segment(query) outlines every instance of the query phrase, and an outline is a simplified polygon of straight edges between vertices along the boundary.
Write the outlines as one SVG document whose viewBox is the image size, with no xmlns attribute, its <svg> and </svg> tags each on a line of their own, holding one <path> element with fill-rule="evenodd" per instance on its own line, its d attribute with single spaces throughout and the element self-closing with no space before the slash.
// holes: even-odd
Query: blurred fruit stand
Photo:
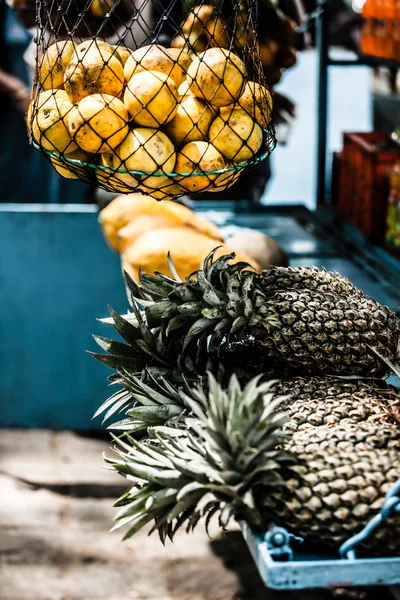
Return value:
<svg viewBox="0 0 400 600">
<path fill-rule="evenodd" d="M 337 56 L 330 51 L 328 40 L 328 17 L 326 0 L 319 0 L 317 8 L 316 35 L 319 59 L 318 107 L 317 154 L 317 206 L 322 209 L 330 208 L 333 215 L 337 214 L 337 220 L 349 225 L 369 242 L 384 248 L 394 257 L 400 257 L 400 201 L 399 188 L 400 148 L 396 122 L 393 127 L 393 132 L 377 131 L 367 132 L 346 132 L 343 136 L 343 150 L 333 156 L 332 174 L 330 181 L 328 175 L 328 123 L 332 116 L 329 111 L 328 92 L 331 81 L 329 74 L 331 67 L 348 67 L 367 66 L 374 70 L 384 68 L 390 75 L 392 91 L 396 93 L 396 77 L 400 64 L 400 13 L 398 3 L 391 1 L 380 4 L 372 0 L 365 0 L 362 11 L 363 21 L 358 52 L 347 53 L 345 57 Z"/>
<path fill-rule="evenodd" d="M 100 428 L 100 421 L 91 421 L 99 400 L 107 396 L 106 369 L 82 351 L 97 349 L 91 335 L 96 328 L 95 318 L 106 317 L 106 305 L 122 313 L 126 311 L 127 305 L 119 257 L 107 247 L 98 223 L 97 205 L 4 205 L 0 206 L 0 294 L 3 308 L 0 319 L 1 340 L 0 362 L 7 365 L 2 378 L 2 392 L 7 401 L 0 417 L 2 427 L 40 427 L 81 429 Z M 182 263 L 188 268 L 187 249 L 198 249 L 197 264 L 214 246 L 224 243 L 229 251 L 243 252 L 262 267 L 270 264 L 311 265 L 339 272 L 378 301 L 392 308 L 400 307 L 400 263 L 382 248 L 383 214 L 381 204 L 374 213 L 370 184 L 356 196 L 364 201 L 368 195 L 371 203 L 366 212 L 371 227 L 379 228 L 380 239 L 366 235 L 355 215 L 354 190 L 344 183 L 341 190 L 351 195 L 333 207 L 326 202 L 327 53 L 325 16 L 322 11 L 317 13 L 320 45 L 320 130 L 318 146 L 319 175 L 317 211 L 311 212 L 303 206 L 299 197 L 299 206 L 266 207 L 257 204 L 262 187 L 256 188 L 254 170 L 231 192 L 222 181 L 220 194 L 208 194 L 195 203 L 196 216 L 181 207 L 179 228 L 172 212 L 160 208 L 157 215 L 133 217 L 119 224 L 120 236 L 111 246 L 121 254 L 123 267 L 136 276 L 139 268 L 165 269 L 167 265 L 157 263 L 162 253 L 164 263 L 169 246 L 176 245 L 174 257 L 178 271 Z M 293 44 L 293 27 L 287 18 L 277 40 L 266 36 L 259 48 L 267 79 L 272 86 L 297 59 Z M 190 27 L 183 39 L 175 38 L 174 48 L 191 48 Z M 53 164 L 61 174 L 70 173 L 71 166 L 52 157 Z M 106 188 L 110 178 L 96 168 L 96 177 Z M 219 27 L 218 39 L 224 38 L 220 22 L 213 20 L 213 36 Z M 105 208 L 100 219 L 103 226 L 112 209 Z M 128 191 L 120 178 L 115 193 Z M 343 168 L 340 177 L 357 179 Z M 63 102 L 69 102 L 65 91 L 57 90 Z M 141 239 L 134 247 L 125 245 L 140 235 Z M 154 231 L 148 230 L 155 217 L 159 221 Z M 248 229 L 258 231 L 258 237 L 250 237 Z M 204 44 L 202 37 L 197 35 L 195 44 Z M 346 212 L 351 205 L 353 210 L 351 219 Z M 105 154 L 101 157 L 105 165 L 109 159 Z M 123 68 L 114 57 L 118 70 Z M 134 218 L 133 230 L 128 221 Z"/>
<path fill-rule="evenodd" d="M 5 364 L 1 390 L 6 400 L 0 419 L 0 427 L 96 430 L 104 425 L 113 432 L 117 458 L 105 457 L 106 466 L 130 480 L 118 502 L 117 527 L 128 526 L 124 540 L 151 524 L 163 544 L 184 524 L 189 534 L 203 516 L 207 527 L 214 515 L 224 531 L 233 517 L 239 522 L 265 585 L 277 589 L 349 587 L 356 585 L 391 585 L 399 582 L 397 520 L 400 509 L 398 389 L 387 384 L 390 375 L 399 376 L 400 262 L 383 248 L 386 231 L 396 232 L 400 163 L 394 135 L 346 133 L 336 173 L 336 204 L 326 202 L 327 72 L 331 63 L 326 42 L 327 18 L 322 1 L 309 19 L 317 21 L 320 58 L 317 208 L 311 212 L 300 201 L 293 207 L 260 205 L 262 182 L 249 171 L 268 157 L 276 145 L 271 87 L 296 60 L 296 25 L 270 3 L 271 30 L 256 43 L 257 13 L 249 0 L 229 14 L 202 3 L 192 8 L 164 47 L 157 38 L 130 50 L 120 30 L 114 44 L 95 36 L 88 40 L 68 32 L 47 38 L 61 19 L 40 2 L 37 69 L 27 120 L 30 140 L 61 176 L 90 184 L 99 203 L 84 205 L 0 205 L 1 364 Z M 99 202 L 98 188 L 113 194 Z M 359 542 L 364 556 L 356 556 Z"/>
</svg>

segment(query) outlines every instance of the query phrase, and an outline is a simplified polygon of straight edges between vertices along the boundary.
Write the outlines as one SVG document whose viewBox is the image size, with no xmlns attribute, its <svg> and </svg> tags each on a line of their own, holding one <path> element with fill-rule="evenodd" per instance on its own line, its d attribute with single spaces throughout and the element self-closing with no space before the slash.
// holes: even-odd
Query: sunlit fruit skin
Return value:
<svg viewBox="0 0 400 600">
<path fill-rule="evenodd" d="M 172 79 L 178 88 L 185 79 L 188 68 L 193 59 L 182 49 L 167 48 L 154 44 L 152 45 L 143 47 L 131 52 L 131 56 L 125 61 L 124 72 L 125 79 L 128 83 L 132 77 L 137 74 L 144 71 L 154 71 L 163 73 Z"/>
<path fill-rule="evenodd" d="M 220 112 L 222 116 L 225 116 L 234 110 L 238 109 L 242 109 L 263 128 L 266 128 L 269 124 L 271 120 L 273 105 L 272 97 L 269 91 L 263 86 L 255 82 L 248 82 L 245 87 L 244 92 L 236 104 L 232 104 L 225 107 L 221 107 Z"/>
<path fill-rule="evenodd" d="M 180 48 L 174 48 L 172 47 L 167 49 L 168 54 L 170 55 L 174 62 L 174 66 L 171 72 L 166 74 L 174 81 L 178 88 L 183 83 L 186 81 L 188 69 L 193 60 L 192 56 L 187 52 Z"/>
<path fill-rule="evenodd" d="M 120 196 L 111 201 L 99 214 L 99 221 L 105 237 L 111 247 L 120 253 L 129 242 L 135 240 L 138 232 L 142 230 L 141 218 L 161 218 L 173 223 L 177 226 L 190 226 L 210 238 L 222 242 L 223 238 L 220 229 L 213 223 L 201 217 L 188 207 L 175 202 L 158 202 L 152 198 L 139 193 L 133 193 L 127 196 Z M 174 185 L 169 182 L 168 187 Z"/>
<path fill-rule="evenodd" d="M 207 142 L 199 141 L 201 142 L 191 142 L 185 145 L 178 154 L 175 169 L 178 174 L 186 174 L 204 173 L 204 174 L 182 177 L 179 180 L 179 184 L 186 190 L 192 192 L 204 191 L 210 187 L 218 176 L 218 173 L 213 172 L 225 169 L 225 160 L 221 153 L 212 145 Z"/>
<path fill-rule="evenodd" d="M 174 118 L 166 126 L 165 131 L 175 145 L 185 144 L 194 141 L 203 141 L 207 139 L 210 126 L 214 118 L 214 111 L 201 100 L 192 95 L 187 95 L 181 99 Z"/>
<path fill-rule="evenodd" d="M 92 42 L 92 45 L 87 47 L 82 53 L 82 57 L 79 57 L 80 46 L 77 47 L 73 56 L 65 71 L 64 78 L 64 87 L 70 98 L 73 103 L 77 103 L 84 97 L 95 94 L 106 94 L 116 97 L 120 97 L 124 87 L 124 77 L 122 61 L 116 51 L 110 51 L 107 46 L 95 46 Z"/>
<path fill-rule="evenodd" d="M 127 191 L 131 192 L 139 187 L 139 182 L 138 178 L 127 172 L 127 168 L 124 161 L 121 159 L 117 149 L 114 151 L 108 151 L 102 154 L 100 160 L 101 165 L 105 169 L 99 169 L 99 172 L 102 172 L 102 180 L 107 182 L 107 185 L 115 184 L 115 191 L 120 192 Z"/>
<path fill-rule="evenodd" d="M 139 172 L 139 175 L 131 174 L 115 174 L 121 181 L 129 184 L 130 178 L 133 177 L 140 179 L 141 184 L 153 189 L 158 189 L 163 187 L 168 180 L 167 175 L 174 172 L 176 157 L 175 147 L 166 135 L 157 129 L 138 127 L 130 131 L 120 146 L 116 148 L 114 154 L 116 158 L 121 165 L 121 169 L 129 171 Z"/>
<path fill-rule="evenodd" d="M 28 116 L 28 122 L 32 122 L 32 134 L 34 139 L 40 147 L 47 151 L 55 153 L 60 153 L 71 152 L 77 149 L 77 145 L 73 140 L 68 128 L 68 122 L 69 116 L 73 110 L 73 106 L 66 92 L 62 90 L 48 90 L 40 93 L 31 105 Z"/>
<path fill-rule="evenodd" d="M 177 112 L 179 95 L 177 88 L 173 80 L 163 73 L 155 71 L 143 71 L 134 75 L 127 84 L 124 95 L 124 103 L 128 111 L 135 123 L 142 126 L 157 128 L 162 126 L 171 121 Z"/>
<path fill-rule="evenodd" d="M 218 240 L 212 239 L 200 232 L 190 227 L 177 226 L 157 229 L 148 231 L 139 236 L 132 244 L 128 245 L 122 255 L 123 268 L 137 281 L 140 268 L 147 273 L 161 272 L 166 274 L 170 272 L 168 260 L 168 253 L 170 253 L 179 276 L 183 279 L 195 271 L 205 254 L 222 243 Z M 246 260 L 251 260 L 246 254 L 238 253 L 235 261 Z M 218 250 L 218 255 L 232 250 L 229 246 L 224 246 Z M 257 263 L 253 261 L 254 268 L 259 268 Z"/>
<path fill-rule="evenodd" d="M 228 159 L 232 161 L 236 164 L 242 163 L 254 157 L 260 148 L 262 143 L 263 137 L 262 129 L 243 109 L 239 108 L 222 114 L 214 120 L 210 128 L 209 134 L 209 138 L 212 144 Z"/>
<path fill-rule="evenodd" d="M 64 85 L 64 74 L 76 46 L 75 42 L 69 41 L 55 42 L 48 48 L 40 59 L 39 70 L 39 81 L 41 86 L 44 90 L 55 89 L 63 89 Z"/>
<path fill-rule="evenodd" d="M 78 148 L 78 149 L 70 153 L 66 154 L 65 152 L 61 158 L 51 157 L 51 162 L 56 171 L 63 177 L 69 179 L 84 179 L 87 169 L 85 165 L 89 163 L 93 162 L 93 156 L 85 152 Z M 63 160 L 63 158 L 78 161 L 83 165 Z"/>
<path fill-rule="evenodd" d="M 225 49 L 219 48 L 211 48 L 202 53 L 194 58 L 188 70 L 188 80 L 191 90 L 195 96 L 205 100 L 216 106 L 224 106 L 236 102 L 242 94 L 245 86 L 247 77 L 245 65 L 237 55 Z"/>
<path fill-rule="evenodd" d="M 96 94 L 83 98 L 71 111 L 68 117 L 68 125 L 70 133 L 78 146 L 83 150 L 90 153 L 99 153 L 110 152 L 122 142 L 128 133 L 128 114 L 124 105 L 119 99 L 107 94 Z"/>
</svg>

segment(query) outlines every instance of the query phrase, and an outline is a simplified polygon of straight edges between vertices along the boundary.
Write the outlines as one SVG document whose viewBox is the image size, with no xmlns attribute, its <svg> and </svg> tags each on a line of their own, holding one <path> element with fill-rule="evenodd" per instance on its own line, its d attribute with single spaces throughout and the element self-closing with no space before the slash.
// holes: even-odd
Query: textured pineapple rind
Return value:
<svg viewBox="0 0 400 600">
<path fill-rule="evenodd" d="M 289 400 L 281 405 L 281 409 L 285 415 L 289 420 L 285 427 L 285 431 L 295 431 L 313 427 L 326 426 L 331 426 L 339 424 L 354 424 L 374 419 L 390 422 L 393 411 L 399 408 L 399 402 L 392 404 L 386 400 L 359 394 L 359 395 L 349 395 L 333 398 L 328 396 L 325 400 L 317 399 L 312 400 L 303 398 L 293 401 Z"/>
<path fill-rule="evenodd" d="M 257 274 L 246 269 L 245 263 L 239 266 L 229 264 L 231 256 L 224 256 L 214 260 L 211 254 L 205 260 L 201 269 L 185 282 L 174 281 L 161 275 L 143 277 L 133 296 L 146 299 L 145 313 L 148 325 L 168 357 L 190 372 L 202 373 L 213 368 L 213 362 L 223 362 L 228 372 L 237 372 L 244 379 L 261 372 L 272 377 L 327 374 L 373 376 L 379 377 L 388 373 L 388 367 L 375 352 L 395 363 L 398 359 L 400 332 L 400 321 L 390 309 L 367 297 L 346 279 L 337 274 L 304 267 L 274 268 Z"/>
<path fill-rule="evenodd" d="M 351 426 L 323 427 L 295 434 L 285 448 L 298 458 L 299 464 L 287 470 L 286 489 L 268 497 L 265 506 L 281 518 L 285 526 L 312 543 L 337 547 L 361 529 L 382 507 L 386 493 L 400 476 L 400 429 L 386 426 L 378 429 L 370 424 L 365 423 Z M 384 522 L 361 547 L 376 552 L 389 552 L 400 553 L 400 514 Z"/>
<path fill-rule="evenodd" d="M 155 276 L 142 273 L 140 286 L 127 276 L 127 291 L 136 317 L 112 314 L 113 327 L 128 343 L 124 346 L 107 342 L 107 355 L 95 354 L 97 358 L 117 370 L 139 373 L 146 367 L 157 367 L 199 377 L 209 371 L 228 378 L 234 371 L 243 382 L 260 373 L 277 378 L 307 375 L 382 377 L 390 371 L 381 356 L 395 364 L 399 358 L 400 322 L 392 311 L 366 296 L 340 275 L 312 268 L 275 268 L 258 274 L 246 269 L 246 264 L 230 264 L 231 256 L 223 256 L 215 260 L 210 254 L 199 271 L 184 282 L 159 274 Z"/>
<path fill-rule="evenodd" d="M 138 482 L 118 503 L 124 507 L 117 517 L 123 522 L 133 525 L 126 535 L 131 535 L 148 522 L 153 522 L 162 539 L 172 537 L 181 524 L 185 523 L 190 532 L 201 518 L 217 513 L 221 527 L 226 527 L 231 517 L 247 520 L 252 527 L 262 529 L 270 519 L 278 519 L 281 524 L 310 543 L 336 547 L 361 530 L 382 506 L 385 494 L 400 476 L 400 426 L 373 422 L 318 427 L 283 436 L 282 431 L 283 420 L 276 410 L 285 399 L 274 396 L 271 383 L 260 384 L 257 377 L 241 389 L 236 378 L 230 379 L 228 388 L 222 389 L 211 376 L 206 396 L 201 389 L 196 403 L 188 395 L 182 399 L 192 414 L 168 426 L 149 428 L 149 439 L 140 443 L 128 438 L 129 443 L 119 442 L 127 452 L 119 452 L 119 459 L 110 463 L 119 472 Z M 400 553 L 400 515 L 383 523 L 363 548 L 375 553 Z"/>
<path fill-rule="evenodd" d="M 275 386 L 275 393 L 279 396 L 288 396 L 287 400 L 281 403 L 280 409 L 288 419 L 285 431 L 295 431 L 312 427 L 329 426 L 340 424 L 352 424 L 370 420 L 374 420 L 382 422 L 396 422 L 396 414 L 400 416 L 400 396 L 397 389 L 382 380 L 370 379 L 346 379 L 331 377 L 300 377 L 287 380 L 279 380 Z"/>
<path fill-rule="evenodd" d="M 264 306 L 260 308 L 259 315 L 265 318 L 267 325 L 265 334 L 262 330 L 265 321 L 257 325 L 258 335 L 268 360 L 264 367 L 289 374 L 296 370 L 301 373 L 352 374 L 379 376 L 387 373 L 387 366 L 370 348 L 377 350 L 383 357 L 394 361 L 397 357 L 398 342 L 400 333 L 399 321 L 394 313 L 386 307 L 380 305 L 372 298 L 350 295 L 346 297 L 339 297 L 330 292 L 323 294 L 318 291 L 304 290 L 277 291 Z M 268 326 L 271 309 L 274 313 L 274 325 Z"/>
</svg>

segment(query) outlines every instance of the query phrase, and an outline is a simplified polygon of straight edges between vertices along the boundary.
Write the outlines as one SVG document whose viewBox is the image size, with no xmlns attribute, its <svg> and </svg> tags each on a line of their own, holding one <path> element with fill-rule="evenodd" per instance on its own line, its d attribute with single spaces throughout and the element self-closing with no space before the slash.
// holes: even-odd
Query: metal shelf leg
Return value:
<svg viewBox="0 0 400 600">
<path fill-rule="evenodd" d="M 327 150 L 327 130 L 328 108 L 328 18 L 326 10 L 322 10 L 322 14 L 316 23 L 316 39 L 318 51 L 318 115 L 317 138 L 317 196 L 316 201 L 317 205 L 323 204 L 325 200 L 326 170 Z M 318 0 L 318 5 L 325 9 L 325 0 Z"/>
</svg>

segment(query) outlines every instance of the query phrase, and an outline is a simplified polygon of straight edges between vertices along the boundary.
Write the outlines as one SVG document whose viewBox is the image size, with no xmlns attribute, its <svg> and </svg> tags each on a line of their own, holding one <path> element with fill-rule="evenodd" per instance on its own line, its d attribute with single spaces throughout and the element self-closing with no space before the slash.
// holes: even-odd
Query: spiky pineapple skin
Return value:
<svg viewBox="0 0 400 600">
<path fill-rule="evenodd" d="M 332 292 L 339 296 L 355 295 L 361 298 L 364 294 L 345 277 L 336 272 L 330 272 L 324 269 L 320 270 L 315 267 L 274 267 L 269 270 L 263 271 L 263 276 L 260 282 L 263 293 L 269 296 L 274 294 L 277 291 L 292 289 L 300 290 L 305 289 L 323 292 Z"/>
<path fill-rule="evenodd" d="M 287 471 L 284 490 L 268 496 L 265 501 L 265 506 L 282 520 L 283 524 L 310 543 L 338 547 L 350 537 L 361 530 L 377 513 L 383 505 L 385 494 L 400 476 L 399 452 L 400 448 L 400 429 L 388 426 L 377 427 L 369 423 L 360 423 L 356 425 L 340 425 L 332 428 L 322 427 L 296 433 L 284 448 L 297 457 L 299 464 L 291 467 Z M 363 549 L 378 553 L 400 553 L 400 514 L 385 521 L 363 545 Z"/>
<path fill-rule="evenodd" d="M 384 398 L 380 399 L 366 395 L 355 396 L 350 395 L 343 395 L 337 398 L 332 397 L 328 397 L 323 401 L 316 399 L 304 399 L 282 403 L 281 409 L 289 421 L 285 427 L 285 431 L 297 431 L 315 427 L 340 425 L 349 424 L 355 424 L 374 419 L 378 419 L 382 422 L 386 421 L 391 422 L 391 411 L 392 407 Z"/>
<path fill-rule="evenodd" d="M 196 274 L 182 283 L 163 276 L 142 278 L 142 286 L 135 290 L 136 296 L 142 295 L 146 302 L 145 312 L 148 325 L 158 342 L 153 345 L 166 357 L 184 370 L 201 374 L 208 370 L 215 372 L 215 364 L 224 364 L 227 373 L 236 372 L 243 380 L 261 372 L 272 377 L 303 375 L 355 375 L 380 377 L 387 373 L 388 368 L 376 353 L 393 362 L 398 362 L 400 347 L 400 322 L 393 311 L 366 296 L 346 279 L 337 274 L 310 268 L 276 268 L 255 274 L 241 266 L 229 264 L 229 257 L 222 257 L 214 261 L 211 255 Z"/>
<path fill-rule="evenodd" d="M 260 315 L 267 319 L 266 323 L 274 317 L 275 324 L 267 326 L 263 320 L 256 326 L 255 337 L 268 360 L 257 367 L 269 374 L 280 373 L 286 375 L 295 373 L 310 374 L 337 374 L 342 375 L 357 374 L 361 375 L 366 374 L 378 377 L 386 373 L 387 367 L 374 353 L 371 348 L 375 349 L 384 357 L 393 360 L 398 354 L 400 328 L 398 319 L 394 313 L 371 298 L 351 296 L 339 297 L 329 292 L 323 294 L 317 291 L 303 290 L 292 290 L 276 293 L 260 310 Z"/>
<path fill-rule="evenodd" d="M 350 537 L 360 532 L 382 507 L 386 493 L 400 476 L 400 426 L 376 421 L 349 423 L 314 427 L 284 435 L 282 429 L 286 422 L 278 408 L 286 399 L 275 396 L 272 382 L 260 383 L 260 377 L 255 378 L 242 389 L 236 377 L 232 377 L 224 390 L 210 374 L 207 393 L 197 388 L 195 397 L 181 397 L 190 414 L 169 426 L 149 428 L 149 439 L 141 443 L 129 438 L 130 444 L 120 441 L 123 451 L 118 451 L 119 459 L 108 461 L 116 470 L 138 482 L 121 500 L 122 511 L 117 518 L 124 524 L 128 521 L 132 527 L 126 535 L 132 535 L 151 520 L 163 539 L 173 534 L 184 522 L 191 531 L 202 517 L 218 514 L 221 526 L 226 527 L 231 517 L 248 521 L 250 526 L 261 531 L 270 520 L 275 520 L 310 543 L 337 548 Z M 384 522 L 363 547 L 375 553 L 400 553 L 400 515 Z"/>
<path fill-rule="evenodd" d="M 396 388 L 387 384 L 383 379 L 363 378 L 319 377 L 311 377 L 295 377 L 288 379 L 280 379 L 275 386 L 275 393 L 279 396 L 291 395 L 295 399 L 319 399 L 323 400 L 328 397 L 336 397 L 345 394 L 356 394 L 363 393 L 385 398 L 389 397 L 396 396 L 397 392 Z"/>
<path fill-rule="evenodd" d="M 372 380 L 310 377 L 302 378 L 298 377 L 288 380 L 281 380 L 276 384 L 275 391 L 278 396 L 289 396 L 280 405 L 280 409 L 288 419 L 285 430 L 291 432 L 312 427 L 329 426 L 340 424 L 352 424 L 374 419 L 380 422 L 396 422 L 396 414 L 400 412 L 400 396 L 397 390 L 382 380 Z"/>
</svg>

